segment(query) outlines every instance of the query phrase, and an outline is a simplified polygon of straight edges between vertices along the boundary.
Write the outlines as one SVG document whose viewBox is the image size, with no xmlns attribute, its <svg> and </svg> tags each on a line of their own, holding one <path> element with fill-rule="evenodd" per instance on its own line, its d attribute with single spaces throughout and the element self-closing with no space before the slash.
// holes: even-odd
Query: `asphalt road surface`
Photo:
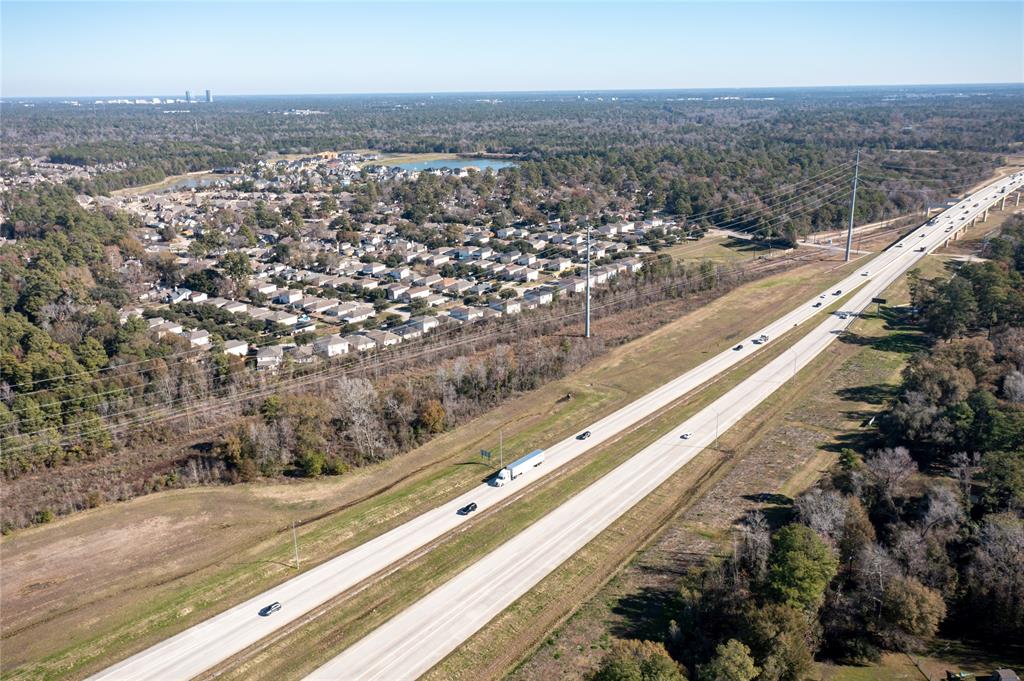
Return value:
<svg viewBox="0 0 1024 681">
<path fill-rule="evenodd" d="M 456 510 L 474 501 L 480 512 L 505 500 L 536 479 L 556 469 L 658 411 L 749 356 L 760 347 L 745 339 L 740 350 L 727 350 L 587 427 L 593 435 L 585 441 L 570 437 L 547 448 L 545 464 L 500 488 L 484 482 L 454 499 L 419 516 L 371 540 L 102 671 L 91 678 L 108 680 L 189 679 L 233 656 L 297 618 L 356 585 L 459 526 L 473 516 L 460 516 Z M 841 290 L 844 295 L 858 287 L 892 279 L 924 255 L 914 250 L 919 247 L 935 248 L 952 235 L 943 231 L 946 213 L 940 225 L 923 227 L 904 239 L 908 246 L 888 249 L 823 294 L 823 308 L 833 301 L 832 291 Z M 962 202 L 969 212 L 952 215 L 958 228 L 968 225 L 971 216 L 981 213 L 986 205 L 1000 199 L 999 189 L 1012 183 L 1019 187 L 1022 178 L 1015 176 L 986 187 Z M 797 307 L 751 336 L 769 335 L 769 341 L 801 323 L 821 315 L 821 310 L 812 306 L 818 298 Z M 422 668 L 399 664 L 394 677 L 369 675 L 365 678 L 413 678 L 441 658 L 429 657 L 435 661 Z M 621 506 L 618 515 L 638 500 L 625 493 L 608 497 Z M 280 611 L 262 617 L 260 610 L 274 601 L 282 604 Z M 587 535 L 592 522 L 590 509 L 580 532 L 572 531 L 572 537 Z M 473 608 L 475 612 L 497 614 L 492 605 L 461 604 Z M 321 678 L 364 678 L 358 675 L 327 671 Z M 689 452 L 707 436 L 706 428 L 689 445 Z M 465 637 L 451 635 L 449 650 Z M 726 412 L 719 415 L 719 428 L 726 429 Z M 790 367 L 799 358 L 786 354 Z M 386 657 L 398 659 L 397 649 Z M 341 669 L 332 663 L 324 669 Z M 350 650 L 362 648 L 366 639 Z M 405 613 L 392 622 L 404 621 Z M 389 631 L 390 623 L 378 631 Z M 472 568 L 486 563 L 487 557 Z"/>
<path fill-rule="evenodd" d="M 418 678 L 505 609 L 715 440 L 718 434 L 731 427 L 804 367 L 840 335 L 856 317 L 838 312 L 828 315 L 792 347 L 702 411 L 681 424 L 512 539 L 341 653 L 307 678 L 312 680 L 347 679 L 393 681 Z M 968 224 L 973 216 L 982 213 L 990 200 L 1001 198 L 998 190 L 1016 178 L 989 185 L 903 239 L 903 247 L 892 247 L 852 275 L 864 284 L 844 305 L 844 310 L 854 314 L 865 308 L 903 273 L 951 236 L 946 226 Z M 818 297 L 783 318 L 793 320 L 814 303 Z M 848 279 L 832 289 L 846 291 L 857 279 Z M 773 324 L 772 331 L 786 330 Z"/>
</svg>

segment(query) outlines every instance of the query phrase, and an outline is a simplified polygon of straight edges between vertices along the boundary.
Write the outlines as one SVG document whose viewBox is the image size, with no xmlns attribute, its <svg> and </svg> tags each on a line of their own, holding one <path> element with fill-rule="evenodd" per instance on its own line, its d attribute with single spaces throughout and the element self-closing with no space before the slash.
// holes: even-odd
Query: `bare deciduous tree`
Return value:
<svg viewBox="0 0 1024 681">
<path fill-rule="evenodd" d="M 906 448 L 902 447 L 880 449 L 866 459 L 866 467 L 880 495 L 891 508 L 895 507 L 894 498 L 899 495 L 907 479 L 917 471 L 917 467 Z"/>
<path fill-rule="evenodd" d="M 737 554 L 737 562 L 743 566 L 755 580 L 760 580 L 764 577 L 771 548 L 771 539 L 770 528 L 764 515 L 759 511 L 755 511 L 748 516 L 742 525 Z"/>
<path fill-rule="evenodd" d="M 801 521 L 825 539 L 834 547 L 837 543 L 842 533 L 848 504 L 846 497 L 836 490 L 825 490 L 816 487 L 797 499 L 796 505 Z"/>
</svg>

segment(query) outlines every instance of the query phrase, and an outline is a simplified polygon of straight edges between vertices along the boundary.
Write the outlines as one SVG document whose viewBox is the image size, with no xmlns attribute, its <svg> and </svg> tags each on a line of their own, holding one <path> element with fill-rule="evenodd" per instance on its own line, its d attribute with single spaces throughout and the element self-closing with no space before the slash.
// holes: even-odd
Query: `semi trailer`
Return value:
<svg viewBox="0 0 1024 681">
<path fill-rule="evenodd" d="M 494 479 L 495 486 L 501 486 L 540 465 L 545 461 L 544 450 L 537 449 L 511 463 L 500 470 L 498 474 Z"/>
</svg>

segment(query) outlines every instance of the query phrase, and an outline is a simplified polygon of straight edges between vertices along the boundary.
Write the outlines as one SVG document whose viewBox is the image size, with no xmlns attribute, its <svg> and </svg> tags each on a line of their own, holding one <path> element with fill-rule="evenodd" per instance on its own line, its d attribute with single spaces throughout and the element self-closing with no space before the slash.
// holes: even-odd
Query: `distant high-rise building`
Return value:
<svg viewBox="0 0 1024 681">
<path fill-rule="evenodd" d="M 211 103 L 213 102 L 213 98 L 211 90 L 207 89 L 205 92 L 206 100 L 207 103 Z"/>
<path fill-rule="evenodd" d="M 192 95 L 191 91 L 186 91 L 185 93 L 185 97 L 186 103 L 192 103 Z"/>
</svg>

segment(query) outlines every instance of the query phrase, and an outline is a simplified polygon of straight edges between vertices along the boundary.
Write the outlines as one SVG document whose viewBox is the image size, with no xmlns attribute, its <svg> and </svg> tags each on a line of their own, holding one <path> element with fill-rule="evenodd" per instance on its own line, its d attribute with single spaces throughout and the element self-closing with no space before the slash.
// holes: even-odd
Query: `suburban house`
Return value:
<svg viewBox="0 0 1024 681">
<path fill-rule="evenodd" d="M 426 286 L 417 286 L 410 289 L 403 294 L 403 300 L 410 302 L 414 300 L 427 297 L 431 294 L 431 290 Z"/>
<path fill-rule="evenodd" d="M 183 337 L 187 339 L 192 347 L 208 346 L 211 340 L 209 331 L 204 330 L 196 330 L 183 334 Z"/>
<path fill-rule="evenodd" d="M 469 307 L 459 306 L 461 307 L 455 307 L 449 310 L 449 316 L 460 321 L 467 322 L 476 320 L 481 318 L 485 315 L 482 309 Z"/>
<path fill-rule="evenodd" d="M 238 340 L 229 340 L 224 342 L 224 353 L 230 355 L 241 357 L 245 357 L 248 353 L 249 346 L 247 342 Z"/>
<path fill-rule="evenodd" d="M 522 308 L 520 300 L 502 300 L 490 303 L 489 307 L 506 315 L 516 314 L 520 312 Z"/>
<path fill-rule="evenodd" d="M 404 341 L 409 341 L 420 337 L 423 335 L 423 331 L 410 324 L 405 324 L 391 329 L 392 333 L 399 337 Z"/>
<path fill-rule="evenodd" d="M 338 335 L 330 335 L 319 338 L 313 345 L 315 351 L 323 357 L 329 358 L 344 354 L 349 351 L 349 343 Z"/>
<path fill-rule="evenodd" d="M 257 370 L 262 371 L 275 370 L 280 367 L 283 359 L 283 346 L 279 345 L 274 345 L 258 349 L 256 356 L 256 366 Z"/>
<path fill-rule="evenodd" d="M 586 287 L 586 282 L 583 278 L 577 277 L 572 277 L 561 280 L 558 284 L 563 291 L 570 293 L 580 293 L 584 291 Z"/>
<path fill-rule="evenodd" d="M 164 335 L 171 334 L 181 334 L 183 330 L 182 325 L 176 322 L 165 321 L 153 327 L 152 329 L 156 334 L 158 338 L 162 338 Z"/>
<path fill-rule="evenodd" d="M 302 300 L 302 309 L 308 313 L 323 313 L 332 308 L 337 306 L 337 301 L 323 298 L 313 297 L 307 297 Z"/>
<path fill-rule="evenodd" d="M 231 313 L 240 314 L 245 313 L 248 308 L 247 304 L 236 301 L 227 301 L 221 308 L 221 309 Z"/>
<path fill-rule="evenodd" d="M 255 291 L 260 294 L 265 295 L 269 295 L 274 293 L 278 290 L 276 284 L 265 282 L 267 283 L 262 283 L 255 286 Z"/>
<path fill-rule="evenodd" d="M 442 276 L 438 274 L 429 274 L 431 275 L 422 276 L 417 278 L 413 281 L 413 285 L 419 287 L 425 286 L 430 287 L 442 281 Z"/>
<path fill-rule="evenodd" d="M 285 326 L 294 326 L 298 324 L 298 316 L 294 313 L 283 311 L 275 311 L 266 318 L 269 320 Z"/>
<path fill-rule="evenodd" d="M 316 360 L 316 354 L 314 348 L 308 345 L 302 346 L 293 346 L 287 349 L 287 355 L 291 362 L 298 364 L 310 364 Z"/>
<path fill-rule="evenodd" d="M 344 337 L 344 340 L 349 344 L 350 350 L 361 352 L 372 350 L 376 345 L 374 341 L 362 335 L 355 334 Z"/>
<path fill-rule="evenodd" d="M 371 330 L 363 332 L 363 335 L 373 341 L 380 348 L 392 346 L 401 342 L 401 338 L 395 334 L 387 331 L 379 330 Z"/>
<path fill-rule="evenodd" d="M 385 287 L 387 298 L 389 300 L 400 300 L 402 295 L 411 288 L 404 284 L 395 283 Z"/>
<path fill-rule="evenodd" d="M 411 271 L 409 267 L 402 266 L 396 268 L 392 270 L 388 273 L 389 277 L 397 281 L 401 281 L 410 277 L 411 275 Z"/>
<path fill-rule="evenodd" d="M 292 289 L 289 289 L 278 292 L 274 299 L 274 302 L 280 304 L 292 304 L 302 299 L 303 295 L 302 291 Z"/>
<path fill-rule="evenodd" d="M 367 304 L 360 304 L 349 311 L 342 314 L 341 317 L 343 321 L 352 324 L 364 321 L 375 314 L 374 306 Z"/>
<path fill-rule="evenodd" d="M 553 300 L 553 293 L 549 290 L 541 288 L 536 288 L 526 292 L 524 297 L 528 300 L 535 302 L 540 305 L 550 304 Z"/>
<path fill-rule="evenodd" d="M 428 316 L 421 316 L 409 319 L 409 325 L 413 326 L 424 332 L 428 332 L 438 326 L 439 322 L 436 317 Z"/>
</svg>

